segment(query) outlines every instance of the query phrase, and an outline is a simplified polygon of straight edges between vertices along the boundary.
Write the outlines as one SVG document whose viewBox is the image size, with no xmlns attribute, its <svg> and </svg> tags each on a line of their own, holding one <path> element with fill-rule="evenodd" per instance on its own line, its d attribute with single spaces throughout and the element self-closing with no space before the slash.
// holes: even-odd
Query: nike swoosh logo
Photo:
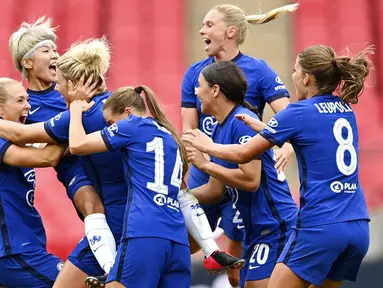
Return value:
<svg viewBox="0 0 383 288">
<path fill-rule="evenodd" d="M 32 115 L 40 109 L 41 107 L 40 106 L 36 108 L 37 109 L 31 110 L 29 111 L 29 115 Z"/>
<path fill-rule="evenodd" d="M 250 270 L 259 268 L 260 267 L 262 266 L 251 266 L 250 264 L 249 268 Z"/>
<path fill-rule="evenodd" d="M 242 229 L 246 226 L 243 225 L 237 225 L 237 229 Z"/>
</svg>

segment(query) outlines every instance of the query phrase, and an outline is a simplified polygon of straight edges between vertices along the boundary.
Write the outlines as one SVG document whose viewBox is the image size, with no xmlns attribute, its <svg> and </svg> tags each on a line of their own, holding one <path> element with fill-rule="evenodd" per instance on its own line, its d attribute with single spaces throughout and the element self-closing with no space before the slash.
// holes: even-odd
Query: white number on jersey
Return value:
<svg viewBox="0 0 383 288">
<path fill-rule="evenodd" d="M 165 171 L 163 139 L 159 137 L 155 137 L 152 141 L 146 144 L 146 152 L 150 152 L 154 151 L 155 155 L 155 173 L 154 182 L 147 182 L 147 188 L 154 192 L 163 194 L 168 195 L 168 186 L 164 184 L 164 171 Z M 170 184 L 180 189 L 182 181 L 182 162 L 179 150 L 177 148 L 177 152 L 176 161 L 173 170 Z"/>
<path fill-rule="evenodd" d="M 357 155 L 355 147 L 353 145 L 353 134 L 352 129 L 350 124 L 347 120 L 343 118 L 339 118 L 334 124 L 333 129 L 333 133 L 335 138 L 339 145 L 336 152 L 336 163 L 338 168 L 341 173 L 347 176 L 352 175 L 355 171 L 357 167 Z M 344 161 L 346 151 L 350 153 L 351 158 L 349 166 Z M 347 138 L 343 138 L 342 131 L 344 127 L 347 131 Z"/>
<path fill-rule="evenodd" d="M 263 243 L 261 244 L 256 244 L 254 248 L 253 253 L 249 261 L 250 264 L 254 264 L 255 263 L 259 265 L 264 265 L 267 261 L 269 255 L 269 251 L 270 251 L 269 245 Z M 250 265 L 250 267 L 258 268 L 259 267 L 255 266 Z"/>
</svg>

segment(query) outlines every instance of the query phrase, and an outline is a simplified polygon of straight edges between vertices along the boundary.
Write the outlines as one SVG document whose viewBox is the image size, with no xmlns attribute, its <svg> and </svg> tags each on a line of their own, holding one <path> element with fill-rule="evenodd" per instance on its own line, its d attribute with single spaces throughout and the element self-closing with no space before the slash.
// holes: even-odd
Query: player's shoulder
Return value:
<svg viewBox="0 0 383 288">
<path fill-rule="evenodd" d="M 213 57 L 209 57 L 194 63 L 189 66 L 186 73 L 190 73 L 191 74 L 196 75 L 198 76 L 202 69 L 210 64 L 214 62 L 214 61 Z"/>
<path fill-rule="evenodd" d="M 103 111 L 103 108 L 104 104 L 107 100 L 112 94 L 112 92 L 108 90 L 106 91 L 94 96 L 92 100 L 93 101 L 95 102 L 94 106 L 85 113 L 85 115 L 89 116 L 93 115 L 96 111 L 98 112 Z"/>
<path fill-rule="evenodd" d="M 256 58 L 249 55 L 245 54 L 242 53 L 236 62 L 239 67 L 244 68 L 250 68 L 253 70 L 260 70 L 269 69 L 269 66 L 265 60 L 263 59 Z"/>
</svg>

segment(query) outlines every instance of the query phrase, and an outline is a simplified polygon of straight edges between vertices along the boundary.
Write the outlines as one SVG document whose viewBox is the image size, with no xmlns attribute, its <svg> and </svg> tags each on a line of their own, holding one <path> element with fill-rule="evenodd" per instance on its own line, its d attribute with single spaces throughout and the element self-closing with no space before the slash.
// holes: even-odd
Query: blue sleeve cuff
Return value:
<svg viewBox="0 0 383 288">
<path fill-rule="evenodd" d="M 288 92 L 283 92 L 285 93 L 280 93 L 267 98 L 267 100 L 266 100 L 268 104 L 272 103 L 272 102 L 281 98 L 285 98 L 283 97 L 289 98 L 290 96 Z"/>
<path fill-rule="evenodd" d="M 105 130 L 101 130 L 101 135 L 103 140 L 109 151 L 113 151 L 115 150 L 111 144 L 109 140 L 107 135 L 105 134 Z"/>
<path fill-rule="evenodd" d="M 186 102 L 181 102 L 181 107 L 186 108 L 195 108 L 197 107 L 196 103 Z"/>
<path fill-rule="evenodd" d="M 44 124 L 44 128 L 46 132 L 56 143 L 61 144 L 67 144 L 67 142 L 66 141 L 62 141 L 57 137 L 56 137 L 49 126 L 49 125 L 46 121 Z"/>
<path fill-rule="evenodd" d="M 268 134 L 266 134 L 263 130 L 258 134 L 260 135 L 267 140 L 275 145 L 279 146 L 277 147 L 282 147 L 284 143 L 282 143 L 272 136 Z"/>
<path fill-rule="evenodd" d="M 8 149 L 12 144 L 11 142 L 6 142 L 2 148 L 1 147 L 0 154 L 0 163 L 4 162 L 3 161 L 4 156 L 6 152 Z"/>
</svg>

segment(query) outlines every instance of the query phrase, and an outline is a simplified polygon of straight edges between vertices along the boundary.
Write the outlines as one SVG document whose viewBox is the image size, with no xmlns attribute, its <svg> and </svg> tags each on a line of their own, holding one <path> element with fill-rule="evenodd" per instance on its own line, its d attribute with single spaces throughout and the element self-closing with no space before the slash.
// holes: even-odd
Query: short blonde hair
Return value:
<svg viewBox="0 0 383 288">
<path fill-rule="evenodd" d="M 11 86 L 17 84 L 21 85 L 21 82 L 17 81 L 13 79 L 4 77 L 0 77 L 0 105 L 2 105 L 6 103 L 9 97 L 9 93 L 7 89 Z"/>
<path fill-rule="evenodd" d="M 93 82 L 98 81 L 96 88 L 106 88 L 104 76 L 110 65 L 110 47 L 106 37 L 95 39 L 90 39 L 73 44 L 67 52 L 58 58 L 57 67 L 67 80 L 77 81 L 84 75 L 86 81 L 92 74 L 93 78 Z"/>
<path fill-rule="evenodd" d="M 25 79 L 27 75 L 27 72 L 22 65 L 22 60 L 25 54 L 31 49 L 38 43 L 45 40 L 50 40 L 56 42 L 57 37 L 55 33 L 56 27 L 51 27 L 52 19 L 44 17 L 40 17 L 35 23 L 31 24 L 24 22 L 21 24 L 19 29 L 10 36 L 9 43 L 9 47 L 12 59 L 17 69 L 23 74 Z"/>
<path fill-rule="evenodd" d="M 244 11 L 237 6 L 229 4 L 224 4 L 215 6 L 210 10 L 215 10 L 223 14 L 223 20 L 227 26 L 234 26 L 238 28 L 237 44 L 240 45 L 244 43 L 248 34 L 248 23 L 253 24 L 263 24 L 271 21 L 278 18 L 286 12 L 292 12 L 296 11 L 298 7 L 298 3 L 287 5 L 280 7 L 276 8 L 264 14 L 260 14 L 246 15 Z"/>
</svg>

